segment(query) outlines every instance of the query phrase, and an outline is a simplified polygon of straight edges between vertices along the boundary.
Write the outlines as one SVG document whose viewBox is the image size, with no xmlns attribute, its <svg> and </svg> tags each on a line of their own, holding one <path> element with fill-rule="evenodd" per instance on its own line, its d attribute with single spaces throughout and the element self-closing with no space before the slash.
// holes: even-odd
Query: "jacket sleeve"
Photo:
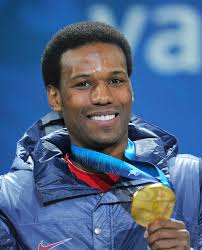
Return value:
<svg viewBox="0 0 202 250">
<path fill-rule="evenodd" d="M 5 217 L 1 214 L 0 215 L 0 249 L 9 250 L 18 250 L 22 249 L 18 244 L 16 239 L 15 238 L 14 233 L 10 227 L 10 226 Z"/>
<path fill-rule="evenodd" d="M 196 250 L 202 250 L 202 159 L 191 155 L 185 154 L 180 154 L 175 157 L 171 158 L 168 162 L 170 177 L 176 196 L 176 206 L 174 211 L 174 215 L 177 219 L 181 220 L 185 223 L 186 227 L 190 234 L 190 239 L 192 248 Z"/>
<path fill-rule="evenodd" d="M 18 236 L 17 238 L 17 233 L 14 227 L 14 226 L 6 215 L 3 211 L 1 207 L 0 208 L 0 249 L 9 250 L 18 250 L 29 249 L 24 247 L 20 242 L 20 240 Z M 4 202 L 4 196 L 2 190 L 2 185 L 4 177 L 5 176 L 0 176 L 0 205 L 3 206 Z"/>
</svg>

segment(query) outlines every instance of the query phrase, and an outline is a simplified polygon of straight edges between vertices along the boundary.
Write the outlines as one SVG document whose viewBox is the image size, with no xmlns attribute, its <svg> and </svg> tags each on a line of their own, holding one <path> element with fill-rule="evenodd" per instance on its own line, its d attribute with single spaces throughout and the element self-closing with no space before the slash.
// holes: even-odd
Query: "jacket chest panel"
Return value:
<svg viewBox="0 0 202 250">
<path fill-rule="evenodd" d="M 147 249 L 147 245 L 143 237 L 144 229 L 135 224 L 130 214 L 131 202 L 119 202 L 111 201 L 102 195 L 90 195 L 62 201 L 40 208 L 38 212 L 37 220 L 31 222 L 18 225 L 18 229 L 22 237 L 30 248 L 31 249 L 38 249 L 41 242 L 45 246 L 58 242 L 64 242 L 60 245 L 58 245 L 56 249 L 76 249 L 80 250 L 91 249 L 121 249 L 140 249 L 140 243 L 142 250 Z M 142 248 L 144 244 L 146 248 Z M 108 198 L 112 197 L 110 194 Z"/>
</svg>

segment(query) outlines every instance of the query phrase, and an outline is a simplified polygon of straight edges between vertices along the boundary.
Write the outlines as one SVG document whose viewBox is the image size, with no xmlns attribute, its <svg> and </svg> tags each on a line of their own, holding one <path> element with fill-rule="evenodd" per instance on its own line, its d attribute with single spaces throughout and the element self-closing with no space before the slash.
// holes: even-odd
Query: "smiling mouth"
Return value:
<svg viewBox="0 0 202 250">
<path fill-rule="evenodd" d="M 114 115 L 102 115 L 100 116 L 93 116 L 89 118 L 96 121 L 106 121 L 114 119 L 116 116 Z"/>
<path fill-rule="evenodd" d="M 107 113 L 102 112 L 104 113 L 90 114 L 87 116 L 90 120 L 97 121 L 110 121 L 116 118 L 119 114 L 118 112 L 105 112 Z"/>
</svg>

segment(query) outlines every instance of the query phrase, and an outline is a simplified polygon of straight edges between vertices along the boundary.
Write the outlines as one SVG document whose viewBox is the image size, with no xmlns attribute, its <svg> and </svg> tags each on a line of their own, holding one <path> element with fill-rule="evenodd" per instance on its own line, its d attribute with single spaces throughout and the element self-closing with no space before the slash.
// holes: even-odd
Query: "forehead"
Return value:
<svg viewBox="0 0 202 250">
<path fill-rule="evenodd" d="M 106 67 L 104 68 L 115 67 L 121 67 L 126 69 L 126 61 L 125 56 L 121 48 L 114 44 L 106 43 L 91 43 L 93 44 L 88 44 L 81 46 L 80 47 L 68 50 L 62 54 L 61 59 L 62 70 L 66 68 L 66 67 L 71 68 L 78 68 L 86 70 L 93 67 L 96 71 L 96 69 Z"/>
</svg>

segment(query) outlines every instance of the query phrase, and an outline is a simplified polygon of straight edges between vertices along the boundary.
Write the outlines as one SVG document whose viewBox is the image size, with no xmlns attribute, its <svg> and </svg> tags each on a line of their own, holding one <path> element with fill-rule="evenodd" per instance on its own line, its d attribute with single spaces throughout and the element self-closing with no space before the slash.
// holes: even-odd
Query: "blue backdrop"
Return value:
<svg viewBox="0 0 202 250">
<path fill-rule="evenodd" d="M 147 120 L 176 135 L 180 144 L 179 151 L 185 153 L 191 153 L 198 156 L 202 156 L 201 146 L 202 142 L 202 49 L 201 29 L 202 23 L 202 0 L 184 0 L 179 1 L 171 0 L 158 1 L 154 0 L 143 0 L 137 1 L 133 0 L 104 0 L 100 1 L 82 0 L 62 0 L 58 1 L 38 0 L 0 0 L 0 19 L 1 31 L 0 47 L 1 51 L 0 60 L 1 101 L 0 111 L 1 125 L 0 134 L 1 142 L 0 173 L 6 172 L 10 167 L 15 154 L 16 142 L 23 134 L 26 129 L 40 117 L 49 111 L 46 95 L 41 76 L 40 59 L 43 50 L 50 37 L 60 28 L 71 23 L 83 20 L 98 20 L 107 22 L 119 28 L 128 38 L 134 53 L 135 66 L 132 81 L 135 93 L 135 101 L 133 107 L 133 111 Z"/>
</svg>

